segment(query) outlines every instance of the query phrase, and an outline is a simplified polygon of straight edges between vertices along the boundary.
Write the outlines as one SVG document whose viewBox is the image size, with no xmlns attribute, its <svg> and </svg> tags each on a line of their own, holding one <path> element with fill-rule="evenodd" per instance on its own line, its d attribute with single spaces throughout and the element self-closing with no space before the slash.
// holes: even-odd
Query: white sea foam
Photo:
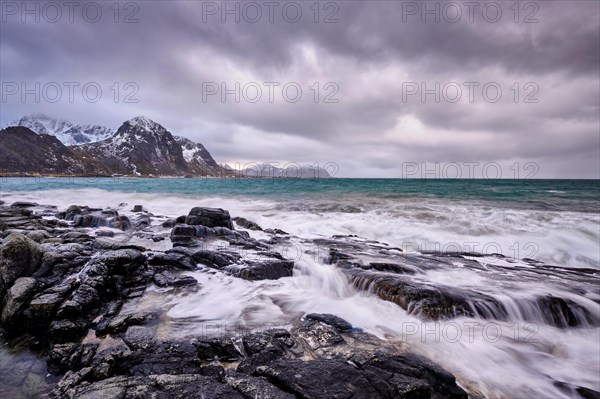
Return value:
<svg viewBox="0 0 600 399">
<path fill-rule="evenodd" d="M 264 227 L 275 227 L 302 237 L 320 237 L 338 234 L 354 234 L 402 248 L 406 251 L 480 252 L 486 254 L 499 253 L 515 259 L 528 258 L 563 267 L 593 268 L 600 269 L 600 215 L 593 213 L 496 208 L 485 205 L 436 199 L 429 199 L 341 198 L 329 198 L 298 200 L 251 197 L 222 197 L 157 193 L 127 193 L 94 189 L 2 193 L 4 201 L 28 200 L 55 205 L 63 209 L 74 203 L 100 207 L 113 207 L 121 203 L 129 203 L 120 210 L 128 211 L 133 204 L 141 204 L 153 213 L 173 217 L 185 214 L 194 206 L 209 206 L 227 208 L 232 215 L 245 217 Z"/>
</svg>

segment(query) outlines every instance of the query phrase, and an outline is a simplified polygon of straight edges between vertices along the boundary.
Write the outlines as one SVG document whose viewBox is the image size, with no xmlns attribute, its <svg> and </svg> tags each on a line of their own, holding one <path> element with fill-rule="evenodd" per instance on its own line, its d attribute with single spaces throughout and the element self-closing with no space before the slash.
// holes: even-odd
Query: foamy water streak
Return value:
<svg viewBox="0 0 600 399">
<path fill-rule="evenodd" d="M 587 212 L 537 210 L 500 207 L 495 208 L 473 201 L 455 201 L 437 198 L 381 198 L 352 196 L 302 199 L 253 197 L 223 197 L 161 193 L 127 193 L 95 189 L 51 190 L 28 192 L 2 192 L 4 201 L 28 200 L 55 205 L 65 208 L 74 203 L 98 207 L 114 207 L 123 202 L 130 204 L 122 209 L 127 211 L 134 204 L 141 204 L 154 213 L 174 217 L 185 214 L 194 206 L 213 206 L 228 209 L 232 215 L 245 217 L 267 227 L 276 227 L 302 237 L 327 237 L 337 234 L 354 234 L 402 248 L 406 252 L 423 252 L 427 251 L 497 253 L 516 259 L 528 258 L 565 267 L 591 268 L 600 269 L 600 214 Z"/>
</svg>

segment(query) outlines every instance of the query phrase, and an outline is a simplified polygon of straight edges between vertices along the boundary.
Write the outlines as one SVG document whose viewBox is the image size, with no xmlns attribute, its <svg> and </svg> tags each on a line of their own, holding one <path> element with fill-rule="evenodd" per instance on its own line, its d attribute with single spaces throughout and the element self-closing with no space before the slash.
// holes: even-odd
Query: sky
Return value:
<svg viewBox="0 0 600 399">
<path fill-rule="evenodd" d="M 482 2 L 414 1 L 309 1 L 207 2 L 195 1 L 1 2 L 0 47 L 0 127 L 26 114 L 41 113 L 80 124 L 98 124 L 117 129 L 124 121 L 143 114 L 175 133 L 204 144 L 217 161 L 231 164 L 253 162 L 296 163 L 326 165 L 338 177 L 427 177 L 600 178 L 600 1 L 561 1 Z"/>
</svg>

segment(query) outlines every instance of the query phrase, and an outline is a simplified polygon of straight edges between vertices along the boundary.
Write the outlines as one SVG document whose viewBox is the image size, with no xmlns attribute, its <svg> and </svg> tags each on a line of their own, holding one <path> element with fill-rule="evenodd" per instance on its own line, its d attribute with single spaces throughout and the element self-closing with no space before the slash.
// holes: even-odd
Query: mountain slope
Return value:
<svg viewBox="0 0 600 399">
<path fill-rule="evenodd" d="M 143 116 L 139 116 L 124 123 L 113 136 L 106 140 L 74 147 L 79 154 L 92 156 L 100 162 L 110 167 L 115 173 L 137 175 L 185 175 L 191 172 L 183 155 L 181 146 L 175 139 L 172 134 L 159 124 Z"/>
<path fill-rule="evenodd" d="M 8 127 L 0 132 L 0 173 L 13 174 L 31 173 L 48 174 L 105 175 L 110 175 L 110 170 L 91 159 L 86 159 L 61 143 L 56 137 L 44 134 L 38 134 L 26 127 L 16 126 L 18 127 Z"/>
<path fill-rule="evenodd" d="M 107 139 L 113 135 L 114 131 L 104 126 L 96 125 L 76 125 L 66 121 L 53 118 L 43 114 L 33 114 L 25 116 L 10 123 L 8 126 L 21 126 L 26 127 L 39 134 L 46 135 L 51 135 L 57 137 L 64 145 L 69 146 L 95 142 Z"/>
<path fill-rule="evenodd" d="M 195 174 L 206 175 L 218 175 L 223 173 L 224 169 L 219 165 L 217 163 L 208 151 L 202 144 L 194 142 L 186 138 L 178 136 L 174 136 L 174 139 L 181 145 L 184 158 L 188 164 L 188 168 Z"/>
</svg>

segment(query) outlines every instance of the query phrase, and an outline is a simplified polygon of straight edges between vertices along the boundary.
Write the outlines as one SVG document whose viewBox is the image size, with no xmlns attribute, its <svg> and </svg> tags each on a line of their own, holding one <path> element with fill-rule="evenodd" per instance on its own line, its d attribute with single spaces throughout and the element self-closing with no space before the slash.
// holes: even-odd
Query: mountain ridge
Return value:
<svg viewBox="0 0 600 399">
<path fill-rule="evenodd" d="M 301 167 L 301 173 L 289 174 L 281 169 L 259 166 L 245 170 L 241 173 L 225 165 L 218 164 L 204 145 L 181 136 L 174 135 L 162 125 L 143 115 L 137 116 L 126 121 L 114 132 L 106 127 L 95 125 L 75 125 L 67 121 L 52 118 L 42 114 L 33 114 L 18 119 L 16 123 L 27 126 L 10 126 L 0 131 L 2 147 L 0 151 L 0 175 L 25 174 L 124 176 L 154 177 L 165 176 L 196 177 L 206 176 L 221 177 L 330 177 L 326 170 L 320 168 L 316 171 L 309 167 Z M 91 131 L 99 134 L 90 134 L 83 138 L 76 136 L 87 126 L 92 126 Z M 71 145 L 67 144 L 84 140 L 88 140 L 82 143 Z M 112 133 L 106 138 L 108 131 Z"/>
<path fill-rule="evenodd" d="M 70 146 L 100 141 L 108 138 L 115 134 L 113 130 L 105 126 L 99 125 L 78 125 L 65 120 L 53 118 L 45 114 L 39 113 L 26 115 L 9 123 L 6 127 L 21 126 L 26 127 L 39 134 L 51 135 L 57 137 L 65 146 Z"/>
</svg>

